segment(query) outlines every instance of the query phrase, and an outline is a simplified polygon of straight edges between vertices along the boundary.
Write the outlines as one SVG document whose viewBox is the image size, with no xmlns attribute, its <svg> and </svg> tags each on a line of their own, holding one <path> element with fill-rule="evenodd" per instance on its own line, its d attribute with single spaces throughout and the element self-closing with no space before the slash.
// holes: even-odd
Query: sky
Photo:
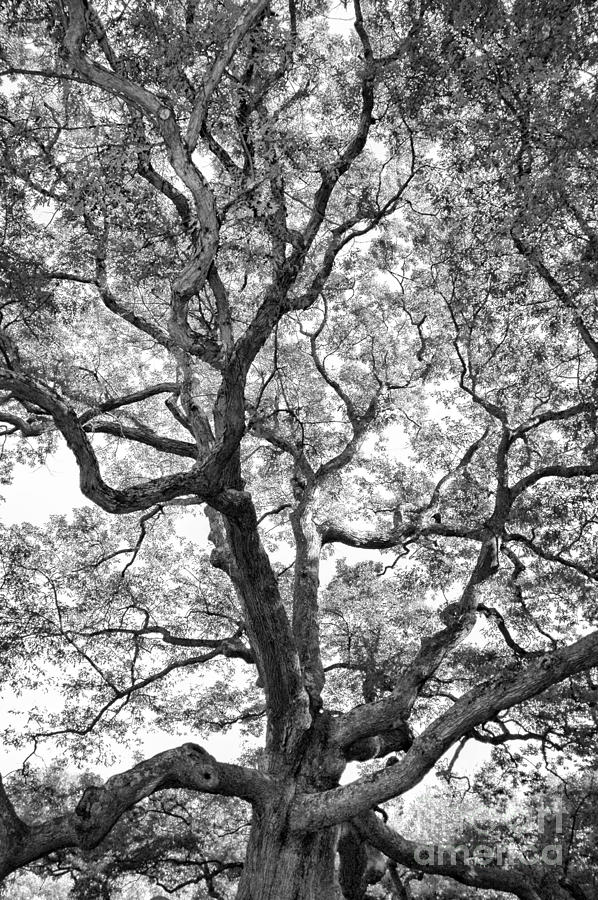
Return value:
<svg viewBox="0 0 598 900">
<path fill-rule="evenodd" d="M 0 515 L 4 524 L 9 525 L 25 521 L 37 525 L 42 525 L 53 515 L 68 515 L 75 507 L 89 504 L 80 492 L 78 485 L 79 479 L 77 466 L 71 453 L 65 445 L 61 444 L 56 452 L 47 458 L 44 464 L 35 468 L 24 464 L 15 465 L 13 482 L 9 485 L 3 486 L 0 492 L 4 500 L 0 506 Z"/>
</svg>

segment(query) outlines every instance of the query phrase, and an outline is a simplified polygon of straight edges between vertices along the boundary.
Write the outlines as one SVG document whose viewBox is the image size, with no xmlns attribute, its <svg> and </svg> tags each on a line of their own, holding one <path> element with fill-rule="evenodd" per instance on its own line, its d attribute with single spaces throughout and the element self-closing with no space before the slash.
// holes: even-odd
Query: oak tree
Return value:
<svg viewBox="0 0 598 900">
<path fill-rule="evenodd" d="M 14 462 L 36 460 L 65 444 L 76 462 L 87 507 L 68 520 L 4 530 L 3 660 L 16 692 L 61 683 L 64 703 L 60 710 L 33 709 L 23 739 L 54 742 L 65 762 L 156 727 L 172 732 L 246 727 L 263 745 L 235 764 L 221 762 L 192 740 L 84 788 L 76 803 L 27 811 L 10 785 L 0 788 L 0 877 L 63 852 L 101 852 L 109 834 L 164 791 L 235 798 L 251 809 L 249 834 L 236 863 L 239 899 L 360 900 L 382 874 L 397 897 L 406 889 L 395 865 L 417 870 L 413 841 L 386 823 L 374 808 L 409 791 L 463 742 L 537 741 L 545 752 L 568 712 L 590 742 L 598 649 L 596 582 L 597 414 L 596 29 L 590 0 L 357 0 L 336 7 L 322 0 L 171 0 L 156 2 L 8 0 L 2 7 L 0 130 L 2 193 L 0 376 L 4 479 Z M 429 873 L 532 900 L 540 896 L 532 876 L 500 865 L 458 861 L 429 867 Z M 209 526 L 210 558 L 201 547 L 203 509 Z M 231 888 L 203 880 L 208 897 Z"/>
</svg>

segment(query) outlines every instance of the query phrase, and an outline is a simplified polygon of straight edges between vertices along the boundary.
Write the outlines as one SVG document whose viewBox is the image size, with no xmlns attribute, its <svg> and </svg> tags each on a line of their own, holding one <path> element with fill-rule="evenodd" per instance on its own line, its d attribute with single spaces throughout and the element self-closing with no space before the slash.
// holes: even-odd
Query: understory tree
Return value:
<svg viewBox="0 0 598 900">
<path fill-rule="evenodd" d="M 529 867 L 485 854 L 422 857 L 417 843 L 380 804 L 403 796 L 434 769 L 456 775 L 455 754 L 473 742 L 503 748 L 524 785 L 527 754 L 583 787 L 596 752 L 598 413 L 597 36 L 591 0 L 288 0 L 6 0 L 0 14 L 0 132 L 2 220 L 0 243 L 0 407 L 3 479 L 68 447 L 87 505 L 66 519 L 2 529 L 1 663 L 8 707 L 5 738 L 30 755 L 26 769 L 0 787 L 0 878 L 25 869 L 70 873 L 81 896 L 105 897 L 131 871 L 160 889 L 247 900 L 328 900 L 417 894 L 420 873 L 525 899 L 583 897 L 593 882 L 582 851 L 555 879 L 548 857 Z M 64 769 L 124 755 L 128 768 L 105 779 L 86 775 L 76 791 L 33 765 L 46 752 Z M 202 744 L 227 733 L 243 750 L 237 762 L 219 762 Z M 142 759 L 143 742 L 151 732 L 172 735 L 172 748 Z M 490 768 L 484 802 L 502 804 L 501 768 Z"/>
</svg>

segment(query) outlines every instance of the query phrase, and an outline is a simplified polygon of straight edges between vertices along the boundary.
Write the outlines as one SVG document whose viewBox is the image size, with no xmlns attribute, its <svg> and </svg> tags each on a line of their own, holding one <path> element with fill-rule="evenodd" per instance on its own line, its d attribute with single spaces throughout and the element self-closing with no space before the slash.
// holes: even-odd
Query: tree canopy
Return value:
<svg viewBox="0 0 598 900">
<path fill-rule="evenodd" d="M 22 870 L 72 874 L 74 896 L 109 897 L 132 871 L 163 890 L 245 900 L 324 900 L 417 895 L 419 874 L 525 900 L 587 898 L 596 882 L 588 807 L 596 754 L 598 413 L 597 35 L 594 0 L 250 0 L 96 0 L 6 0 L 0 14 L 0 135 L 2 230 L 0 245 L 0 427 L 2 480 L 66 447 L 77 464 L 86 505 L 66 518 L 2 528 L 1 658 L 7 702 L 21 701 L 4 737 L 29 755 L 25 770 L 0 784 L 0 879 Z M 475 789 L 488 807 L 500 808 L 506 783 L 522 792 L 540 784 L 554 800 L 560 778 L 571 824 L 562 859 L 507 865 L 498 853 L 420 861 L 418 843 L 382 805 L 401 797 L 435 769 L 452 781 L 458 756 L 469 742 L 493 746 L 492 762 Z M 36 753 L 84 770 L 124 753 L 129 768 L 105 779 L 87 771 L 69 780 L 35 769 Z M 220 762 L 200 744 L 218 733 L 239 743 L 237 762 Z M 173 736 L 171 749 L 144 759 L 139 749 L 152 731 Z"/>
</svg>

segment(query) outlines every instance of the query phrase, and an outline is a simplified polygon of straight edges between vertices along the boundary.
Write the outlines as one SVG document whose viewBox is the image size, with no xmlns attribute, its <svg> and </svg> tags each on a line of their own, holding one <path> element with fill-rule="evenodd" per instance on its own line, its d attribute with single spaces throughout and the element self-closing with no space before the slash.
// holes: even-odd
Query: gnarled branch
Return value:
<svg viewBox="0 0 598 900">
<path fill-rule="evenodd" d="M 98 845 L 124 813 L 141 800 L 159 791 L 171 788 L 179 788 L 208 793 L 239 797 L 253 803 L 259 803 L 269 793 L 269 778 L 253 769 L 219 762 L 200 746 L 188 743 L 178 748 L 166 751 L 140 763 L 125 772 L 112 776 L 103 785 L 86 788 L 74 811 L 31 825 L 21 820 L 4 791 L 0 788 L 0 826 L 4 839 L 0 843 L 0 877 L 4 877 L 19 868 L 54 851 L 70 847 L 89 849 Z"/>
</svg>

